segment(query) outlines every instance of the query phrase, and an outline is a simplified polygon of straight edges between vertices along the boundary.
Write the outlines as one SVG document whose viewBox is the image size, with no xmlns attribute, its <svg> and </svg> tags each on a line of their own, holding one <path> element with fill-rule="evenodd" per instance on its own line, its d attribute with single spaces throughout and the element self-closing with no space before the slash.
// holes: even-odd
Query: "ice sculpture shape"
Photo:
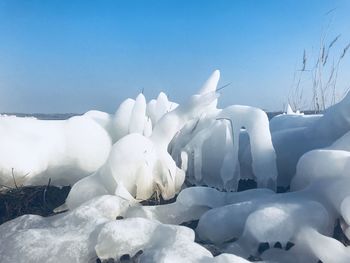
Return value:
<svg viewBox="0 0 350 263">
<path fill-rule="evenodd" d="M 117 110 L 115 114 L 111 119 L 111 123 L 110 126 L 112 127 L 111 136 L 114 143 L 123 137 L 131 133 L 138 133 L 143 135 L 147 137 L 151 136 L 153 128 L 160 119 L 167 113 L 175 109 L 178 105 L 177 103 L 169 101 L 166 95 L 162 91 L 158 96 L 156 100 L 153 99 L 147 103 L 145 98 L 142 93 L 137 96 L 136 100 L 131 99 L 127 99 L 121 103 Z"/>
<path fill-rule="evenodd" d="M 190 123 L 176 136 L 172 143 L 170 150 L 174 158 L 181 167 L 184 158 L 180 156 L 186 153 L 187 157 L 187 175 L 190 181 L 195 184 L 203 184 L 221 189 L 232 191 L 237 189 L 239 180 L 243 178 L 251 178 L 256 180 L 259 187 L 267 187 L 276 190 L 277 173 L 275 152 L 272 144 L 267 115 L 262 110 L 248 106 L 232 105 L 220 111 L 211 111 L 211 114 Z M 245 175 L 241 174 L 241 166 L 245 164 L 250 172 Z M 218 170 L 220 173 L 220 178 L 218 175 Z"/>
<path fill-rule="evenodd" d="M 169 101 L 167 96 L 164 92 L 160 92 L 156 100 L 151 100 L 147 105 L 147 116 L 151 119 L 153 127 L 166 113 L 167 113 L 175 109 L 178 105 L 177 103 Z"/>
<path fill-rule="evenodd" d="M 165 199 L 170 199 L 179 191 L 184 180 L 184 172 L 177 167 L 167 150 L 170 142 L 175 135 L 187 122 L 200 116 L 206 109 L 217 97 L 215 91 L 217 83 L 213 81 L 210 93 L 198 94 L 194 95 L 189 99 L 187 103 L 180 105 L 175 109 L 165 114 L 155 125 L 151 136 L 147 137 L 138 133 L 131 133 L 123 137 L 115 143 L 105 164 L 95 173 L 83 179 L 75 184 L 72 188 L 66 201 L 66 205 L 70 208 L 76 207 L 80 204 L 96 196 L 107 194 L 114 194 L 121 189 L 125 189 L 130 195 L 125 198 L 129 199 L 134 198 L 141 200 L 150 198 L 154 193 L 158 193 Z M 143 116 L 145 111 L 144 102 L 142 98 L 142 114 L 139 116 Z"/>
</svg>

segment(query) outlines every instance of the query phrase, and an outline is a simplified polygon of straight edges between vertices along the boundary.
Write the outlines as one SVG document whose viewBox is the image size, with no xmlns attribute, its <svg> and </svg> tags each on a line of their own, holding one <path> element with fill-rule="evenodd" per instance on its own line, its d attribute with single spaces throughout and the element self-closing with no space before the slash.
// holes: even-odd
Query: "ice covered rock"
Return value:
<svg viewBox="0 0 350 263">
<path fill-rule="evenodd" d="M 167 96 L 164 92 L 160 92 L 156 100 L 151 100 L 147 105 L 147 116 L 151 119 L 153 127 L 166 113 L 167 113 L 175 109 L 178 105 L 177 103 L 169 101 Z"/>
<path fill-rule="evenodd" d="M 274 147 L 276 151 L 277 158 L 278 178 L 278 185 L 283 186 L 288 186 L 290 183 L 295 173 L 297 163 L 300 157 L 305 153 L 312 150 L 329 146 L 338 139 L 350 130 L 350 120 L 349 116 L 350 100 L 350 94 L 349 92 L 343 100 L 327 109 L 321 117 L 316 116 L 314 120 L 313 120 L 305 126 L 297 128 L 292 128 L 277 130 L 271 134 Z"/>
<path fill-rule="evenodd" d="M 323 235 L 314 229 L 312 228 L 305 228 L 298 232 L 297 241 L 299 246 L 304 246 L 308 253 L 314 255 L 314 262 L 318 262 L 317 259 L 319 259 L 323 262 L 328 263 L 343 263 L 350 262 L 350 251 L 349 247 L 345 247 L 342 243 L 333 238 Z"/>
<path fill-rule="evenodd" d="M 82 115 L 92 119 L 102 126 L 110 135 L 113 131 L 112 132 L 113 127 L 111 127 L 111 123 L 112 115 L 102 111 L 95 110 L 91 110 L 87 112 Z"/>
<path fill-rule="evenodd" d="M 304 113 L 301 113 L 300 110 L 293 111 L 292 106 L 291 108 L 290 104 L 287 104 L 287 108 L 286 113 L 283 114 L 292 115 L 304 115 Z"/>
<path fill-rule="evenodd" d="M 66 201 L 67 205 L 71 208 L 77 206 L 81 203 L 94 197 L 105 194 L 115 194 L 118 188 L 124 188 L 135 198 L 141 200 L 149 199 L 157 190 L 165 198 L 169 199 L 179 190 L 184 179 L 184 175 L 179 168 L 177 168 L 174 162 L 166 153 L 159 151 L 149 139 L 139 134 L 134 133 L 126 136 L 119 140 L 114 146 L 107 161 L 100 170 L 76 183 L 72 188 Z"/>
<path fill-rule="evenodd" d="M 286 114 L 291 115 L 295 114 L 295 113 L 291 107 L 289 103 L 287 106 L 287 110 Z"/>
<path fill-rule="evenodd" d="M 143 134 L 144 126 L 145 126 L 146 110 L 146 100 L 143 94 L 141 92 L 137 97 L 130 117 L 130 121 L 129 126 L 128 133 L 136 133 Z"/>
<path fill-rule="evenodd" d="M 216 87 L 220 73 L 216 70 L 197 94 L 181 105 L 171 104 L 164 93 L 147 103 L 142 93 L 134 100 L 128 99 L 121 104 L 115 115 L 94 111 L 63 121 L 40 121 L 32 118 L 0 117 L 0 173 L 4 184 L 13 182 L 11 165 L 17 165 L 14 170 L 18 183 L 46 183 L 49 177 L 56 183 L 63 183 L 91 171 L 90 175 L 77 182 L 73 187 L 66 202 L 69 212 L 48 218 L 36 216 L 23 216 L 0 226 L 0 262 L 94 262 L 97 257 L 118 259 L 125 254 L 134 255 L 142 250 L 139 259 L 143 262 L 247 262 L 244 258 L 258 256 L 269 262 L 330 262 L 349 262 L 349 249 L 331 237 L 336 219 L 341 218 L 343 233 L 350 238 L 350 180 L 348 173 L 350 166 L 350 147 L 349 94 L 343 101 L 327 110 L 323 116 L 282 115 L 274 118 L 269 124 L 265 113 L 256 108 L 236 105 L 221 110 L 216 108 L 217 102 Z M 156 194 L 168 199 L 178 193 L 185 178 L 185 170 L 190 183 L 208 185 L 227 190 L 236 190 L 239 179 L 253 178 L 261 188 L 240 192 L 223 192 L 207 187 L 193 187 L 182 190 L 174 203 L 156 206 L 141 206 L 138 202 Z M 194 233 L 191 229 L 175 225 L 198 219 L 197 239 L 213 243 L 227 252 L 216 257 L 194 241 Z M 292 192 L 277 194 L 267 188 L 276 189 L 276 177 L 279 185 L 291 185 Z M 262 243 L 269 249 L 263 252 L 259 249 Z M 294 245 L 291 249 L 283 250 L 291 241 Z M 115 220 L 116 216 L 123 216 L 124 220 Z M 277 157 L 278 178 L 276 170 L 276 153 Z M 109 153 L 111 141 L 115 142 Z M 277 241 L 279 246 L 272 248 Z"/>
<path fill-rule="evenodd" d="M 246 257 L 250 255 L 257 255 L 259 244 L 267 242 L 271 247 L 278 241 L 285 247 L 288 241 L 296 244 L 290 251 L 270 249 L 262 254 L 263 259 L 281 262 L 296 262 L 286 260 L 291 257 L 298 262 L 316 262 L 320 259 L 324 262 L 347 262 L 350 255 L 349 251 L 339 242 L 332 237 L 334 225 L 337 218 L 342 218 L 343 222 L 342 227 L 345 235 L 349 237 L 350 213 L 350 196 L 348 171 L 350 167 L 350 133 L 346 133 L 327 148 L 314 150 L 304 154 L 298 162 L 296 175 L 292 181 L 291 188 L 293 192 L 280 194 L 273 194 L 256 198 L 252 196 L 249 200 L 233 202 L 231 204 L 211 209 L 205 212 L 200 218 L 196 231 L 199 238 L 219 244 L 232 240 L 236 240 L 225 251 Z"/>
<path fill-rule="evenodd" d="M 98 257 L 103 260 L 112 258 L 116 260 L 126 254 L 133 256 L 140 251 L 142 251 L 139 257 L 140 262 L 214 262 L 220 263 L 229 262 L 247 262 L 242 258 L 232 255 L 224 254 L 218 257 L 213 257 L 211 253 L 202 246 L 194 242 L 195 235 L 193 230 L 188 227 L 162 224 L 156 221 L 141 218 L 115 219 L 127 209 L 130 203 L 118 197 L 105 195 L 92 200 L 71 211 L 61 214 L 46 218 L 33 215 L 26 215 L 0 225 L 0 261 L 4 263 L 16 262 L 20 263 L 49 262 L 75 262 L 80 263 L 95 262 Z"/>
<path fill-rule="evenodd" d="M 113 196 L 103 196 L 82 205 L 78 208 L 69 212 L 46 218 L 34 215 L 25 215 L 0 225 L 0 262 L 5 263 L 10 263 L 14 262 L 21 263 L 51 262 L 55 263 L 60 262 L 76 262 L 78 263 L 95 262 L 96 258 L 95 247 L 98 235 L 102 226 L 107 223 L 115 220 L 116 216 L 128 207 L 129 203 L 119 197 Z"/>
<path fill-rule="evenodd" d="M 220 72 L 219 70 L 215 70 L 201 88 L 199 92 L 200 94 L 204 94 L 214 92 L 216 89 L 217 83 L 219 82 L 220 76 Z M 208 111 L 213 110 L 215 111 L 218 102 L 216 98 L 210 105 Z"/>
<path fill-rule="evenodd" d="M 111 125 L 113 128 L 111 135 L 114 144 L 116 142 L 125 136 L 132 133 L 136 133 L 147 136 L 147 137 L 151 135 L 152 131 L 152 124 L 150 118 L 147 116 L 146 111 L 147 106 L 146 99 L 141 92 L 136 98 L 136 100 L 131 99 L 127 99 L 121 103 L 116 112 L 114 116 L 111 120 Z"/>
<path fill-rule="evenodd" d="M 137 96 L 136 100 L 131 99 L 127 99 L 121 103 L 113 117 L 111 117 L 111 122 L 110 126 L 112 127 L 111 134 L 114 143 L 123 137 L 131 133 L 138 133 L 146 136 L 147 137 L 151 136 L 153 128 L 160 119 L 167 113 L 175 109 L 178 105 L 177 103 L 168 101 L 168 99 L 165 93 L 161 92 L 158 96 L 156 100 L 153 99 L 147 103 L 145 98 L 143 94 L 141 93 Z"/>
<path fill-rule="evenodd" d="M 45 120 L 40 120 L 33 118 L 24 118 L 12 116 L 0 116 L 0 183 L 11 187 L 14 183 L 12 169 L 17 185 L 23 184 L 28 185 L 47 184 L 50 177 L 51 183 L 57 185 L 65 185 L 72 184 L 95 171 L 106 161 L 111 148 L 111 139 L 103 126 L 108 116 L 97 114 L 91 112 L 86 115 L 73 117 L 67 120 L 57 120 L 53 121 Z"/>
<path fill-rule="evenodd" d="M 210 114 L 189 123 L 181 131 L 174 139 L 171 145 L 170 151 L 173 157 L 181 167 L 183 160 L 183 155 L 187 156 L 186 173 L 189 181 L 195 184 L 202 184 L 230 191 L 237 189 L 239 180 L 243 178 L 248 178 L 255 179 L 260 187 L 276 188 L 277 173 L 275 152 L 272 144 L 267 115 L 261 109 L 246 106 L 234 105 L 221 110 L 212 110 Z M 218 171 L 220 171 L 220 177 L 216 176 Z"/>
<path fill-rule="evenodd" d="M 235 192 L 221 192 L 215 189 L 207 187 L 191 187 L 183 190 L 178 195 L 175 203 L 153 206 L 134 206 L 126 210 L 125 217 L 141 217 L 159 221 L 160 222 L 168 224 L 179 224 L 199 219 L 204 213 L 213 208 L 225 206 L 229 204 L 248 201 L 252 199 L 259 199 L 273 194 L 272 190 L 262 189 L 249 190 L 237 193 Z"/>
<path fill-rule="evenodd" d="M 170 142 L 175 135 L 187 122 L 200 116 L 206 109 L 217 97 L 215 91 L 217 83 L 213 82 L 212 92 L 208 93 L 194 95 L 189 99 L 187 103 L 180 105 L 173 110 L 165 114 L 155 125 L 151 136 L 147 137 L 139 133 L 131 133 L 126 135 L 117 141 L 113 146 L 106 162 L 98 171 L 78 182 L 73 186 L 66 200 L 66 204 L 69 208 L 73 208 L 86 201 L 96 196 L 107 194 L 115 194 L 117 190 L 122 188 L 130 193 L 130 198 L 135 198 L 139 200 L 144 200 L 149 198 L 154 194 L 160 194 L 165 199 L 170 199 L 179 191 L 184 181 L 184 173 L 176 164 L 170 155 L 167 150 Z M 143 99 L 139 99 L 142 106 L 142 117 L 145 112 L 145 104 Z"/>
<path fill-rule="evenodd" d="M 189 262 L 198 263 L 202 262 L 213 263 L 223 263 L 227 262 L 234 263 L 242 263 L 249 262 L 242 258 L 234 255 L 224 254 L 215 257 L 206 249 L 200 245 L 194 242 L 195 236 L 194 231 L 186 227 L 162 224 L 151 220 L 140 218 L 132 218 L 108 223 L 104 225 L 98 237 L 97 244 L 95 248 L 97 254 L 100 259 L 107 259 L 111 258 L 118 259 L 123 255 L 128 254 L 133 257 L 137 252 L 142 251 L 138 259 L 141 262 L 149 263 L 156 262 Z"/>
<path fill-rule="evenodd" d="M 350 225 L 350 208 L 349 204 L 350 190 L 349 191 L 350 179 L 348 173 L 350 166 L 350 132 L 348 132 L 327 148 L 310 151 L 303 155 L 298 162 L 296 174 L 291 183 L 291 190 L 300 190 L 309 191 L 313 197 L 321 201 L 336 216 L 340 216 L 345 219 L 346 223 Z"/>
<path fill-rule="evenodd" d="M 288 249 L 288 250 L 277 248 L 271 248 L 263 252 L 260 256 L 264 261 L 265 262 L 273 262 L 280 263 L 278 262 L 289 263 L 296 263 L 294 262 L 303 263 L 318 263 L 319 259 L 310 253 L 309 250 L 301 245 L 294 245 L 293 247 Z"/>
<path fill-rule="evenodd" d="M 239 135 L 242 127 L 245 129 L 249 136 L 251 159 L 252 157 L 252 166 L 253 174 L 258 184 L 258 187 L 265 187 L 275 189 L 276 187 L 277 176 L 276 159 L 276 155 L 272 144 L 267 115 L 261 110 L 256 108 L 245 106 L 234 105 L 225 109 L 218 115 L 217 119 L 230 119 L 232 124 L 233 141 L 235 142 L 233 152 L 235 157 L 234 164 L 238 164 L 239 156 L 238 158 L 239 148 Z M 221 177 L 226 177 L 229 175 L 225 175 L 221 170 Z M 236 178 L 235 186 L 239 182 Z M 226 161 L 224 160 L 224 166 Z"/>
<path fill-rule="evenodd" d="M 134 105 L 135 105 L 135 100 L 129 98 L 129 99 L 124 100 L 119 106 L 113 118 L 113 122 L 112 123 L 115 133 L 113 137 L 113 142 L 117 141 L 129 133 L 129 125 Z"/>
<path fill-rule="evenodd" d="M 302 115 L 297 115 L 281 114 L 274 117 L 270 120 L 270 129 L 271 133 L 272 133 L 283 130 L 291 129 L 304 128 L 314 124 L 317 121 L 323 116 L 322 114 Z"/>
<path fill-rule="evenodd" d="M 259 256 L 259 245 L 263 243 L 267 243 L 272 247 L 276 242 L 280 242 L 284 248 L 288 242 L 298 243 L 298 234 L 306 227 L 311 228 L 328 236 L 332 234 L 334 218 L 322 204 L 313 200 L 305 193 L 296 192 L 285 194 L 274 194 L 239 202 L 209 210 L 201 216 L 196 231 L 199 238 L 219 245 L 236 240 L 224 251 L 238 255 L 246 258 L 250 255 Z M 284 252 L 288 254 L 286 251 L 280 253 L 274 254 L 270 252 L 264 255 L 266 259 L 274 259 L 278 258 L 277 262 L 283 262 Z M 309 253 L 306 253 L 305 260 L 310 257 Z"/>
<path fill-rule="evenodd" d="M 202 261 L 200 262 L 211 263 L 249 263 L 250 261 L 244 259 L 244 258 L 231 254 L 224 253 L 212 258 L 206 258 Z M 258 262 L 263 262 L 261 261 L 255 261 Z"/>
<path fill-rule="evenodd" d="M 209 240 L 215 243 L 221 243 L 236 238 L 240 238 L 244 240 L 245 246 L 249 243 L 252 248 L 256 249 L 259 242 L 285 242 L 290 241 L 297 227 L 304 225 L 312 225 L 324 231 L 329 230 L 331 220 L 322 205 L 314 201 L 310 201 L 302 194 L 292 194 L 274 195 L 269 195 L 258 198 L 252 198 L 245 201 L 235 203 L 210 210 L 201 217 L 196 231 L 203 240 Z M 313 213 L 306 213 L 306 211 L 313 211 Z"/>
<path fill-rule="evenodd" d="M 194 231 L 186 227 L 170 225 L 164 225 L 147 219 L 139 218 L 130 218 L 132 219 L 119 220 L 105 224 L 98 235 L 97 244 L 95 248 L 97 254 L 100 259 L 105 259 L 112 258 L 119 259 L 122 255 L 127 254 L 134 256 L 140 250 L 144 251 L 139 258 L 140 262 L 199 262 L 204 258 L 213 258 L 212 254 L 203 247 L 194 242 L 195 236 Z"/>
</svg>

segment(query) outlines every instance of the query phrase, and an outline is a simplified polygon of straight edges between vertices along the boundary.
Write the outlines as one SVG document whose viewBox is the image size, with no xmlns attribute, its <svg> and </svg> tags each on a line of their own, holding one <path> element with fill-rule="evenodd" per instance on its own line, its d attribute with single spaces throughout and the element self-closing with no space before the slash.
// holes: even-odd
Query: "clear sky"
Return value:
<svg viewBox="0 0 350 263">
<path fill-rule="evenodd" d="M 158 0 L 88 1 L 68 0 L 32 1 L 0 0 L 0 112 L 41 112 L 45 113 L 62 112 L 84 112 L 93 108 L 113 113 L 120 102 L 127 97 L 134 97 L 143 89 L 148 100 L 154 97 L 163 89 L 173 101 L 181 102 L 197 90 L 213 70 L 221 69 L 221 85 L 231 82 L 230 86 L 224 89 L 220 98 L 222 106 L 233 104 L 246 104 L 270 110 L 280 110 L 286 101 L 286 95 L 292 83 L 293 73 L 300 65 L 304 48 L 310 54 L 316 52 L 325 28 L 329 28 L 329 40 L 342 33 L 341 38 L 337 44 L 340 51 L 350 40 L 350 1 L 346 0 L 226 0 Z M 339 86 L 350 85 L 350 55 L 343 62 L 339 76 Z M 325 14 L 335 8 L 330 14 Z"/>
</svg>

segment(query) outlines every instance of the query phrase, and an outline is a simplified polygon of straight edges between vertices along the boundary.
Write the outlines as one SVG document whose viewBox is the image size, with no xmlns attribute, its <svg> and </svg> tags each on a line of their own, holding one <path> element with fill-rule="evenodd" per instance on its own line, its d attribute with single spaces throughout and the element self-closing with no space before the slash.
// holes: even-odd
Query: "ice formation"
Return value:
<svg viewBox="0 0 350 263">
<path fill-rule="evenodd" d="M 139 262 L 206 262 L 210 263 L 249 262 L 235 255 L 222 254 L 215 259 L 210 252 L 200 245 L 194 242 L 195 236 L 194 231 L 186 227 L 162 224 L 158 222 L 140 218 L 135 218 L 120 220 L 116 220 L 117 216 L 127 209 L 130 204 L 126 201 L 116 196 L 105 195 L 94 199 L 67 213 L 56 215 L 48 218 L 32 215 L 26 215 L 15 219 L 0 226 L 0 262 L 5 263 L 15 262 L 19 263 L 54 262 L 73 262 L 82 263 L 95 262 L 98 256 L 101 260 L 112 258 L 118 259 L 125 254 L 133 256 L 142 249 Z"/>
<path fill-rule="evenodd" d="M 86 115 L 82 116 L 73 117 L 67 120 L 58 121 L 40 120 L 33 118 L 23 118 L 12 116 L 0 116 L 0 182 L 2 185 L 13 186 L 15 180 L 17 184 L 34 185 L 47 184 L 51 177 L 51 184 L 64 185 L 71 184 L 99 169 L 105 162 L 109 154 L 111 147 L 111 141 L 105 129 L 98 122 Z"/>
<path fill-rule="evenodd" d="M 110 121 L 110 125 L 112 128 L 110 133 L 114 143 L 123 137 L 131 133 L 138 133 L 148 137 L 152 134 L 152 129 L 163 116 L 167 113 L 175 109 L 178 105 L 177 103 L 169 101 L 165 93 L 161 92 L 158 96 L 157 99 L 153 99 L 146 103 L 146 99 L 142 93 L 137 96 L 136 100 L 130 99 L 123 101 Z"/>
<path fill-rule="evenodd" d="M 192 187 L 182 190 L 177 197 L 176 202 L 170 204 L 154 206 L 133 206 L 126 210 L 123 216 L 128 217 L 142 217 L 168 224 L 179 224 L 199 219 L 204 213 L 211 209 L 238 202 L 243 202 L 252 199 L 259 199 L 273 194 L 273 191 L 266 189 L 261 189 L 249 190 L 237 193 L 233 192 L 220 192 L 212 188 L 206 187 L 201 187 Z"/>
<path fill-rule="evenodd" d="M 0 262 L 17 262 L 83 262 L 91 262 L 96 256 L 94 249 L 98 234 L 98 230 L 106 223 L 114 220 L 121 211 L 127 207 L 128 203 L 115 196 L 105 196 L 91 201 L 68 213 L 56 215 L 48 218 L 44 218 L 36 215 L 26 215 L 1 225 L 0 230 L 1 235 L 0 242 Z"/>
<path fill-rule="evenodd" d="M 287 114 L 281 114 L 272 118 L 270 122 L 270 129 L 271 133 L 278 131 L 289 129 L 305 128 L 311 125 L 317 121 L 322 117 L 322 114 L 307 115 Z"/>
<path fill-rule="evenodd" d="M 135 99 L 126 99 L 113 115 L 93 110 L 65 121 L 42 121 L 31 118 L 0 117 L 0 182 L 10 184 L 13 180 L 11 172 L 13 167 L 17 178 L 29 184 L 44 183 L 50 178 L 61 184 L 85 176 L 74 185 L 63 208 L 70 208 L 67 212 L 46 218 L 32 215 L 26 215 L 0 225 L 0 262 L 94 262 L 111 258 L 118 260 L 126 253 L 142 262 L 245 262 L 260 260 L 264 262 L 292 263 L 341 263 L 350 262 L 350 249 L 333 236 L 336 224 L 344 238 L 350 239 L 350 179 L 348 175 L 350 168 L 350 94 L 320 115 L 301 115 L 290 112 L 275 117 L 269 122 L 265 113 L 254 107 L 235 105 L 218 110 L 216 88 L 220 74 L 216 70 L 201 89 L 184 104 L 171 103 L 163 92 L 156 99 L 148 102 L 142 93 Z M 154 195 L 169 199 L 178 194 L 175 202 L 163 205 L 143 206 L 138 202 Z M 255 179 L 258 188 L 235 193 L 241 179 Z M 279 193 L 274 192 L 278 186 L 290 187 L 290 191 Z M 214 257 L 208 249 L 211 245 L 222 254 Z M 186 188 L 190 183 L 196 186 Z"/>
<path fill-rule="evenodd" d="M 67 120 L 39 120 L 33 117 L 27 118 L 12 116 L 0 115 L 0 171 L 0 185 L 13 186 L 15 180 L 17 185 L 45 185 L 50 180 L 51 185 L 70 185 L 98 170 L 106 161 L 113 144 L 126 135 L 136 133 L 149 137 L 152 133 L 152 128 L 164 114 L 176 108 L 177 104 L 169 101 L 164 93 L 160 93 L 157 100 L 152 100 L 146 105 L 145 97 L 140 93 L 135 100 L 131 99 L 125 100 L 118 108 L 115 114 L 109 114 L 101 111 L 91 110 L 80 116 L 73 117 Z"/>
<path fill-rule="evenodd" d="M 299 127 L 282 129 L 276 127 L 271 135 L 277 158 L 278 179 L 277 184 L 281 186 L 288 186 L 290 183 L 295 173 L 297 163 L 301 156 L 305 153 L 312 150 L 329 146 L 343 135 L 350 130 L 350 121 L 348 112 L 350 107 L 350 94 L 349 92 L 343 100 L 327 109 L 322 116 L 314 116 L 306 122 L 304 120 L 308 119 L 308 117 L 302 116 L 298 116 L 300 123 L 305 123 Z M 270 121 L 273 122 L 274 118 Z"/>
<path fill-rule="evenodd" d="M 276 188 L 277 175 L 276 160 L 275 152 L 272 144 L 267 115 L 261 110 L 253 107 L 234 105 L 221 110 L 213 109 L 205 116 L 202 115 L 200 119 L 193 121 L 186 125 L 174 139 L 171 146 L 170 151 L 173 157 L 181 167 L 184 159 L 187 160 L 186 165 L 186 171 L 188 179 L 191 183 L 205 185 L 231 191 L 236 190 L 240 179 L 255 179 L 260 187 Z M 182 158 L 185 154 L 186 158 Z"/>
<path fill-rule="evenodd" d="M 140 134 L 144 125 L 137 125 L 144 117 L 146 110 L 146 103 L 141 93 L 135 103 L 141 105 L 133 107 L 132 114 L 139 116 L 139 120 L 135 117 L 131 117 L 131 121 L 129 127 L 132 131 L 117 141 L 113 146 L 106 162 L 98 171 L 74 184 L 66 201 L 67 208 L 73 208 L 94 197 L 106 194 L 126 193 L 124 197 L 130 199 L 135 198 L 139 200 L 146 200 L 156 193 L 160 195 L 165 199 L 170 199 L 179 191 L 185 178 L 184 172 L 178 167 L 170 155 L 167 150 L 170 142 L 175 135 L 187 122 L 200 116 L 216 100 L 217 96 L 215 92 L 218 80 L 212 82 L 210 87 L 200 91 L 200 93 L 192 96 L 187 103 L 180 105 L 173 110 L 165 114 L 157 121 L 153 129 L 150 137 Z M 164 102 L 164 96 L 160 96 L 160 101 Z M 211 78 L 217 76 L 216 71 Z"/>
</svg>

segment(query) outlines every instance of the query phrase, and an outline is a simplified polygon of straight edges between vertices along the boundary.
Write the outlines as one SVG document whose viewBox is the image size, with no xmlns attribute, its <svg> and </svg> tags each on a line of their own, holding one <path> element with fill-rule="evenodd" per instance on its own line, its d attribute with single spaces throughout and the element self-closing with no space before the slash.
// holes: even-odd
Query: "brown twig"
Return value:
<svg viewBox="0 0 350 263">
<path fill-rule="evenodd" d="M 232 84 L 232 82 L 229 83 L 224 85 L 217 89 L 216 91 L 219 91 L 223 89 Z"/>
</svg>

